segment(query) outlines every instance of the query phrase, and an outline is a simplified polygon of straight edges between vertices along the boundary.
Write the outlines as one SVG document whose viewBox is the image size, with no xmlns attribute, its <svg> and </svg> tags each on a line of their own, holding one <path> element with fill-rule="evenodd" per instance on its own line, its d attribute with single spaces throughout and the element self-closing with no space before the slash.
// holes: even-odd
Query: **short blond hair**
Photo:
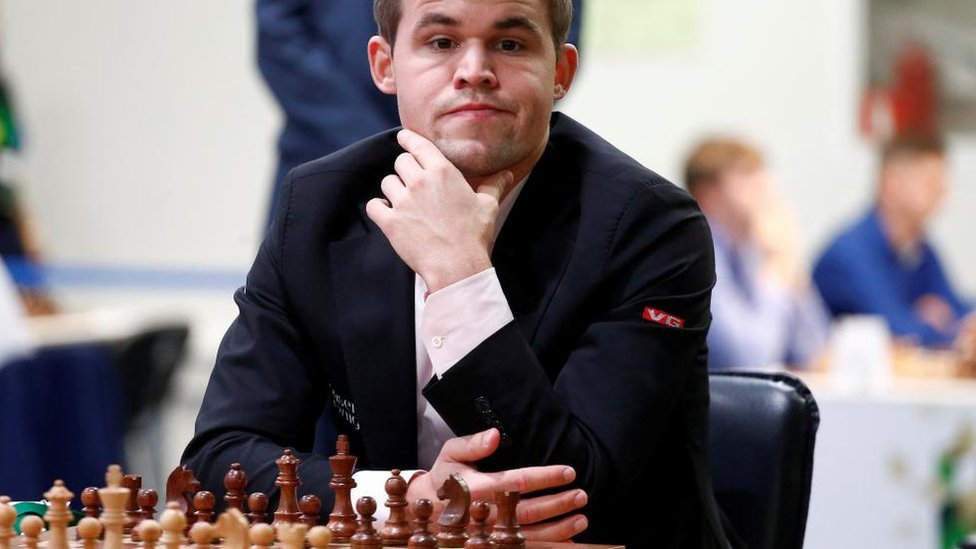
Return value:
<svg viewBox="0 0 976 549">
<path fill-rule="evenodd" d="M 764 165 L 763 156 L 757 148 L 739 139 L 723 137 L 715 137 L 704 140 L 694 147 L 688 157 L 685 164 L 684 179 L 686 188 L 693 194 L 699 189 L 705 186 L 717 184 L 724 176 L 735 171 L 750 171 L 758 169 Z"/>
</svg>

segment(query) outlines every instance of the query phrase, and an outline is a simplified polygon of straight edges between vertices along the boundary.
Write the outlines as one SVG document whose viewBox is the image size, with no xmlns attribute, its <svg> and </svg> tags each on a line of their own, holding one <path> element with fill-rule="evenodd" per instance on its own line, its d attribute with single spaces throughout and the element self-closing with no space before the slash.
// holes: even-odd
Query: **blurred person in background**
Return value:
<svg viewBox="0 0 976 549">
<path fill-rule="evenodd" d="M 940 137 L 908 135 L 894 138 L 882 147 L 876 199 L 870 210 L 856 222 L 842 231 L 824 251 L 814 268 L 814 280 L 833 315 L 870 314 L 884 316 L 893 335 L 927 347 L 956 347 L 968 362 L 973 360 L 976 343 L 976 316 L 970 303 L 966 303 L 950 285 L 935 250 L 926 237 L 927 226 L 943 202 L 948 182 L 948 168 L 944 142 Z"/>
<path fill-rule="evenodd" d="M 367 1 L 257 0 L 257 58 L 260 71 L 283 111 L 284 125 L 278 140 L 278 161 L 267 220 L 270 226 L 282 183 L 288 171 L 297 166 L 340 149 L 363 138 L 400 125 L 395 97 L 381 93 L 374 85 L 366 62 L 365 47 L 370 38 L 378 32 L 373 15 L 373 3 Z M 578 46 L 583 0 L 573 0 L 574 16 L 568 41 Z"/>
<path fill-rule="evenodd" d="M 33 339 L 25 323 L 26 312 L 16 289 L 1 258 L 0 260 L 0 368 L 15 359 L 30 354 L 34 348 Z"/>
<path fill-rule="evenodd" d="M 709 138 L 693 147 L 685 165 L 686 187 L 702 208 L 712 230 L 715 249 L 716 280 L 711 305 L 713 320 L 708 336 L 709 366 L 712 370 L 765 368 L 779 365 L 806 366 L 824 346 L 828 327 L 828 316 L 819 296 L 810 283 L 808 270 L 801 262 L 793 217 L 776 191 L 774 180 L 758 149 L 736 138 Z"/>
</svg>

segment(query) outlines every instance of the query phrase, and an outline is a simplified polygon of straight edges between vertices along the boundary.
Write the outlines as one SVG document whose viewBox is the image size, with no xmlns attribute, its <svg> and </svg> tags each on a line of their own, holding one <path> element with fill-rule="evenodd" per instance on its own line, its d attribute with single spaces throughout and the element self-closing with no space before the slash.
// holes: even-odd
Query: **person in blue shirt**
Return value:
<svg viewBox="0 0 976 549">
<path fill-rule="evenodd" d="M 774 366 L 806 366 L 824 346 L 828 327 L 828 315 L 817 293 L 810 283 L 808 270 L 800 259 L 793 221 L 780 197 L 776 193 L 774 181 L 758 149 L 736 138 L 711 138 L 703 141 L 693 148 L 685 164 L 685 183 L 707 217 L 712 233 L 715 250 L 716 283 L 712 293 L 711 308 L 713 319 L 707 338 L 709 353 L 709 368 L 713 370 L 766 368 Z"/>
<path fill-rule="evenodd" d="M 884 316 L 893 335 L 929 347 L 948 347 L 953 345 L 970 354 L 976 334 L 976 317 L 972 313 L 972 305 L 961 298 L 950 284 L 935 250 L 926 237 L 926 228 L 943 201 L 947 184 L 948 172 L 944 143 L 940 137 L 918 136 L 901 136 L 893 139 L 882 148 L 876 203 L 865 215 L 844 230 L 831 242 L 817 262 L 814 271 L 814 280 L 833 315 L 870 314 Z"/>
</svg>

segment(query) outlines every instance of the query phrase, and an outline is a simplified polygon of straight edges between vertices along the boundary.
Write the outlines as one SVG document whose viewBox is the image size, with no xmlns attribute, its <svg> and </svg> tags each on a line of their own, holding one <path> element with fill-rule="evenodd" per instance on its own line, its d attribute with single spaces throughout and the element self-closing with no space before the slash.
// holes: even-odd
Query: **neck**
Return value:
<svg viewBox="0 0 976 549">
<path fill-rule="evenodd" d="M 882 231 L 888 241 L 896 251 L 901 252 L 911 251 L 919 246 L 922 236 L 922 227 L 911 220 L 899 215 L 895 212 L 881 204 L 878 209 Z"/>
</svg>

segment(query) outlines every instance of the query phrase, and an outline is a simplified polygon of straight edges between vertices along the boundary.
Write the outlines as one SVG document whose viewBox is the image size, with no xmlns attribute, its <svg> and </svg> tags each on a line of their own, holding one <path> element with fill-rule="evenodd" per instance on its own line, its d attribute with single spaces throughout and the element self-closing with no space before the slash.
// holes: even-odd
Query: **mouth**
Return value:
<svg viewBox="0 0 976 549">
<path fill-rule="evenodd" d="M 486 103 L 467 103 L 451 109 L 446 112 L 448 116 L 472 117 L 476 118 L 496 116 L 502 114 L 506 111 L 494 105 Z"/>
</svg>

